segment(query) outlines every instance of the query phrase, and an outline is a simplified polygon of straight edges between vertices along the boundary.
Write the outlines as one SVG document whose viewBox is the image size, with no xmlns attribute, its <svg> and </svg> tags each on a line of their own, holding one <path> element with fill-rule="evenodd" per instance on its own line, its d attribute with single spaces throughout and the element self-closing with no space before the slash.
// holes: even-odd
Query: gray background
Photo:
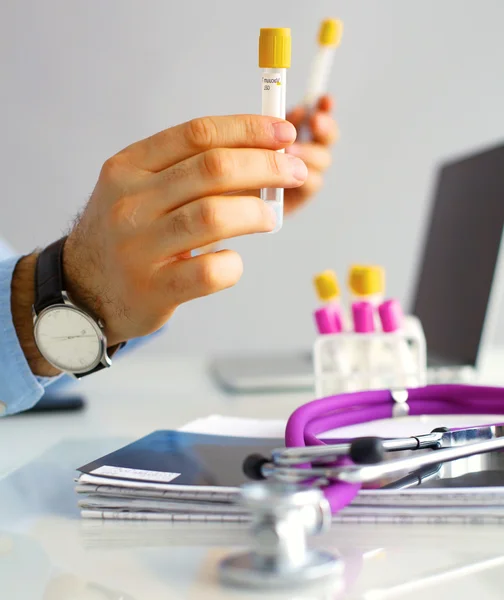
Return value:
<svg viewBox="0 0 504 600">
<path fill-rule="evenodd" d="M 219 1 L 117 0 L 2 0 L 0 7 L 0 169 L 3 184 L 0 205 L 0 233 L 24 252 L 58 237 L 92 191 L 103 160 L 131 142 L 196 115 L 260 112 L 260 72 L 257 66 L 257 38 L 260 26 L 289 26 L 293 33 L 293 62 L 289 76 L 288 101 L 292 104 L 302 97 L 320 20 L 329 15 L 344 19 L 345 36 L 336 60 L 330 88 L 337 98 L 341 139 L 334 151 L 334 162 L 322 193 L 310 207 L 289 220 L 280 234 L 237 240 L 228 244 L 242 253 L 246 272 L 236 288 L 179 309 L 161 345 L 177 352 L 224 351 L 239 347 L 250 349 L 296 348 L 311 344 L 313 336 L 311 313 L 315 300 L 311 283 L 312 273 L 328 267 L 336 269 L 342 280 L 351 261 L 383 263 L 388 272 L 388 292 L 408 304 L 437 161 L 504 139 L 504 3 L 500 0 L 390 0 L 297 2 L 292 0 Z M 503 323 L 498 338 L 504 338 Z"/>
</svg>

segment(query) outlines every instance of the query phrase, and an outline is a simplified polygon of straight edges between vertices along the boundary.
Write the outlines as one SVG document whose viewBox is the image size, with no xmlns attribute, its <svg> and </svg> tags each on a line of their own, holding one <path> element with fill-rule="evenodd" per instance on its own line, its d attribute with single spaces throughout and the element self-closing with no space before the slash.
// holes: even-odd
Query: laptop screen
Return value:
<svg viewBox="0 0 504 600">
<path fill-rule="evenodd" d="M 475 365 L 478 352 L 499 249 L 504 221 L 504 145 L 443 165 L 438 172 L 437 186 L 426 237 L 423 258 L 421 262 L 412 312 L 420 318 L 425 332 L 429 356 L 446 364 L 459 365 Z"/>
</svg>

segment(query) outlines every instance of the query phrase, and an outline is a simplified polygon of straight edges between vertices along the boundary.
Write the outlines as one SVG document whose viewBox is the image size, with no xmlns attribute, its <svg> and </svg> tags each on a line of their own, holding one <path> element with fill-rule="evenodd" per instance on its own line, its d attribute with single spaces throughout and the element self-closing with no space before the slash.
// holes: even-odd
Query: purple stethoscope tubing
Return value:
<svg viewBox="0 0 504 600">
<path fill-rule="evenodd" d="M 364 423 L 382 419 L 392 418 L 394 407 L 397 403 L 389 390 L 380 390 L 349 393 L 318 399 L 299 407 L 290 417 L 287 423 L 285 435 L 286 448 L 325 445 L 317 436 L 324 432 L 351 425 Z M 504 414 L 504 388 L 448 384 L 409 389 L 407 403 L 409 416 L 430 415 L 469 415 Z M 324 493 L 331 507 L 331 512 L 335 514 L 351 503 L 360 490 L 362 485 L 336 481 L 324 487 Z"/>
</svg>

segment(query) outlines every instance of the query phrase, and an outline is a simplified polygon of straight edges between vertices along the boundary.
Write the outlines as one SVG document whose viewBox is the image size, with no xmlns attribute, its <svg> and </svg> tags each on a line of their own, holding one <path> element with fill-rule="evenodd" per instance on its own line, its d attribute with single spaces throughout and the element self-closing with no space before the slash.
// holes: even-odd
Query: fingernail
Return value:
<svg viewBox="0 0 504 600">
<path fill-rule="evenodd" d="M 295 139 L 296 135 L 296 130 L 294 126 L 290 123 L 286 121 L 279 122 L 273 123 L 273 130 L 274 136 L 278 142 L 282 143 L 286 143 L 291 142 Z"/>
<path fill-rule="evenodd" d="M 304 162 L 300 159 L 292 155 L 287 154 L 286 156 L 289 158 L 291 165 L 291 170 L 292 174 L 297 180 L 301 181 L 305 181 L 308 175 L 308 170 Z"/>
</svg>

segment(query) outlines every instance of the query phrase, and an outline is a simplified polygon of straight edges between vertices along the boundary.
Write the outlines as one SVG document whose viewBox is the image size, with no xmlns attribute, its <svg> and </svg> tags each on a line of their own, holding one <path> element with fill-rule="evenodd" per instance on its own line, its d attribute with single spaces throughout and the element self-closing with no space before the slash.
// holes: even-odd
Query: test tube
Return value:
<svg viewBox="0 0 504 600">
<path fill-rule="evenodd" d="M 342 21 L 335 19 L 326 19 L 321 24 L 318 36 L 318 49 L 313 62 L 311 69 L 306 92 L 303 103 L 306 110 L 305 122 L 307 122 L 310 116 L 313 112 L 320 97 L 326 93 L 336 48 L 340 45 L 343 32 L 343 25 Z M 301 132 L 301 137 L 307 137 L 307 127 L 302 127 Z"/>
<path fill-rule="evenodd" d="M 338 334 L 344 331 L 344 322 L 343 311 L 340 300 L 340 289 L 335 272 L 331 270 L 326 270 L 316 275 L 313 281 L 321 306 L 314 313 L 315 321 L 319 335 Z M 340 379 L 340 385 L 344 385 L 351 370 L 351 365 L 347 345 L 340 335 L 325 345 L 324 360 L 324 366 L 334 373 Z"/>
<path fill-rule="evenodd" d="M 419 384 L 415 377 L 417 368 L 410 349 L 405 339 L 398 337 L 391 341 L 393 358 L 398 368 L 399 373 L 399 379 L 396 385 L 407 387 L 412 387 Z M 380 318 L 383 332 L 388 333 L 400 333 L 404 325 L 404 315 L 400 303 L 393 298 L 382 303 L 378 308 Z"/>
<path fill-rule="evenodd" d="M 354 265 L 349 269 L 348 284 L 353 302 L 359 302 L 363 301 L 371 303 L 374 308 L 374 323 L 375 329 L 380 330 L 381 326 L 379 316 L 376 310 L 381 302 L 384 300 L 385 286 L 385 273 L 382 267 L 374 265 Z"/>
<path fill-rule="evenodd" d="M 259 67 L 263 69 L 262 76 L 262 115 L 286 119 L 286 74 L 291 62 L 291 32 L 289 28 L 261 28 L 259 42 Z M 261 199 L 270 205 L 276 216 L 276 225 L 273 233 L 279 231 L 283 224 L 284 188 L 263 188 L 261 192 Z M 284 152 L 283 148 L 278 152 Z"/>
<path fill-rule="evenodd" d="M 375 308 L 371 302 L 362 301 L 352 303 L 352 313 L 355 333 L 360 334 L 368 334 L 364 339 L 360 340 L 358 355 L 361 370 L 363 374 L 362 379 L 362 385 L 361 389 L 371 389 L 378 387 L 372 375 L 375 368 L 373 339 L 368 335 L 375 332 L 375 325 L 374 318 Z"/>
<path fill-rule="evenodd" d="M 340 290 L 336 275 L 333 270 L 326 270 L 316 275 L 313 280 L 316 292 L 322 306 L 314 312 L 314 316 L 318 331 L 321 334 L 340 333 L 343 329 L 343 313 L 340 301 Z"/>
</svg>

